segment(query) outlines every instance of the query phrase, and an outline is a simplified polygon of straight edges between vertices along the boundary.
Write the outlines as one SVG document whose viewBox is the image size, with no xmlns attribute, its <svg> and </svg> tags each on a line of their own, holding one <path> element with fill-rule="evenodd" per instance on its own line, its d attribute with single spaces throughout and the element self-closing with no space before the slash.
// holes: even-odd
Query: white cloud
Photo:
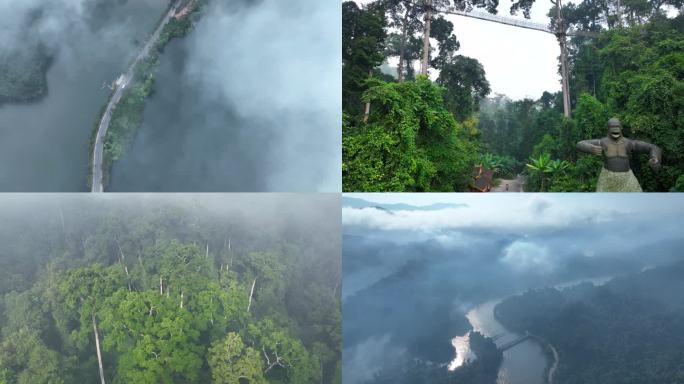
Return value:
<svg viewBox="0 0 684 384">
<path fill-rule="evenodd" d="M 344 351 L 344 382 L 348 384 L 359 384 L 368 382 L 372 380 L 382 367 L 406 358 L 407 353 L 406 349 L 391 344 L 391 338 L 389 334 L 379 336 L 374 336 Z"/>
<path fill-rule="evenodd" d="M 554 267 L 548 248 L 532 242 L 524 241 L 516 241 L 504 249 L 501 261 L 516 271 L 521 272 L 526 272 L 547 273 L 552 271 Z"/>
<path fill-rule="evenodd" d="M 411 230 L 426 233 L 431 233 L 447 229 L 467 229 L 488 228 L 502 230 L 509 229 L 519 234 L 521 231 L 554 230 L 565 228 L 582 223 L 588 223 L 611 219 L 620 213 L 615 211 L 601 212 L 591 209 L 575 210 L 572 206 L 555 204 L 550 201 L 544 200 L 535 197 L 530 201 L 523 200 L 515 204 L 502 204 L 493 198 L 489 199 L 489 203 L 482 201 L 478 204 L 470 204 L 466 207 L 453 208 L 431 211 L 395 211 L 391 213 L 373 208 L 356 209 L 343 206 L 343 224 L 351 226 L 355 225 L 384 230 Z"/>
</svg>

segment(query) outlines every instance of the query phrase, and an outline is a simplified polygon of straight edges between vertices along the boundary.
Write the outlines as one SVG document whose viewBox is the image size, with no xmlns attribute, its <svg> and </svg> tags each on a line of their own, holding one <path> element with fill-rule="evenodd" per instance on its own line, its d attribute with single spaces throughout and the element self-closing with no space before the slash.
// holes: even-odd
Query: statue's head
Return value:
<svg viewBox="0 0 684 384">
<path fill-rule="evenodd" d="M 608 120 L 608 134 L 612 139 L 617 140 L 622 136 L 622 129 L 620 120 L 617 118 L 612 118 Z"/>
</svg>

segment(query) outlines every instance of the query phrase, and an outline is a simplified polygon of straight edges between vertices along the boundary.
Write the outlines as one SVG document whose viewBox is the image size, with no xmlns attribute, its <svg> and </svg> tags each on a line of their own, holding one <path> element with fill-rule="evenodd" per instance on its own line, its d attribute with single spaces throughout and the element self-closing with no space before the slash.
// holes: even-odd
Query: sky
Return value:
<svg viewBox="0 0 684 384">
<path fill-rule="evenodd" d="M 347 194 L 343 196 L 358 198 L 377 203 L 401 203 L 419 206 L 440 203 L 460 204 L 455 207 L 436 210 L 389 211 L 372 208 L 357 209 L 344 206 L 342 210 L 343 233 L 347 236 L 364 238 L 373 243 L 388 243 L 401 249 L 414 247 L 418 244 L 428 244 L 439 249 L 460 250 L 468 254 L 470 250 L 493 246 L 492 255 L 501 265 L 514 272 L 550 273 L 563 271 L 568 263 L 586 263 L 596 256 L 608 258 L 637 257 L 638 262 L 656 262 L 675 257 L 670 245 L 681 240 L 681 219 L 684 215 L 684 196 L 677 194 L 562 194 Z M 668 250 L 660 254 L 646 254 L 650 259 L 639 259 L 640 250 L 661 247 Z M 405 260 L 399 258 L 387 264 L 376 278 L 384 276 L 385 272 L 395 268 L 384 268 L 391 265 L 399 265 Z M 353 288 L 350 284 L 348 294 L 373 282 L 368 280 Z"/>
<path fill-rule="evenodd" d="M 538 99 L 545 90 L 551 92 L 560 91 L 560 77 L 558 73 L 558 62 L 559 48 L 555 36 L 550 34 L 476 19 L 446 14 L 445 18 L 454 24 L 454 32 L 460 43 L 459 54 L 477 59 L 483 66 L 493 94 L 497 93 L 504 94 L 515 100 L 527 97 Z M 547 14 L 552 5 L 549 0 L 538 0 L 532 7 L 530 21 L 544 24 L 548 24 Z M 498 15 L 524 19 L 521 12 L 514 16 L 509 15 L 511 0 L 500 0 L 498 8 Z M 365 4 L 373 0 L 357 0 L 357 3 Z"/>
</svg>

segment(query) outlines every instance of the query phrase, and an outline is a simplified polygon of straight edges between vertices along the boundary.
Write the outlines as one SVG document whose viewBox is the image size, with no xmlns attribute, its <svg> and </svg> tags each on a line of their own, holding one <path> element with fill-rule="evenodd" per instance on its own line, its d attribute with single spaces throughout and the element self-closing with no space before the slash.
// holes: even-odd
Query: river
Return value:
<svg viewBox="0 0 684 384">
<path fill-rule="evenodd" d="M 544 384 L 543 377 L 547 362 L 546 358 L 540 345 L 532 340 L 527 340 L 503 352 L 503 359 L 497 379 L 497 384 Z M 494 315 L 494 308 L 502 299 L 498 299 L 481 304 L 469 311 L 466 315 L 474 330 L 479 332 L 488 337 L 496 338 L 495 343 L 499 346 L 503 345 L 520 337 L 521 336 L 509 331 L 498 322 Z"/>
<path fill-rule="evenodd" d="M 90 28 L 68 28 L 59 38 L 61 43 L 53 62 L 47 73 L 48 92 L 44 97 L 34 102 L 0 104 L 0 191 L 43 191 L 64 192 L 87 191 L 89 168 L 89 141 L 98 116 L 110 93 L 109 89 L 103 88 L 103 83 L 115 80 L 136 53 L 135 43 L 139 44 L 150 33 L 168 5 L 168 0 L 128 0 L 125 5 L 110 7 L 105 19 L 90 21 Z"/>
<path fill-rule="evenodd" d="M 545 384 L 544 374 L 548 363 L 546 356 L 542 348 L 536 341 L 528 339 L 503 352 L 503 360 L 498 373 L 497 384 Z M 488 337 L 495 339 L 495 345 L 501 346 L 517 339 L 521 336 L 509 331 L 502 324 L 498 322 L 494 314 L 494 307 L 506 298 L 500 298 L 481 303 L 467 312 L 466 316 L 474 331 L 477 331 Z M 456 356 L 450 364 L 448 369 L 456 369 L 465 362 L 477 358 L 470 350 L 467 335 L 453 337 L 452 343 L 456 351 Z M 587 282 L 597 285 L 602 285 L 614 276 L 603 277 L 574 280 L 555 285 L 556 290 Z"/>
</svg>

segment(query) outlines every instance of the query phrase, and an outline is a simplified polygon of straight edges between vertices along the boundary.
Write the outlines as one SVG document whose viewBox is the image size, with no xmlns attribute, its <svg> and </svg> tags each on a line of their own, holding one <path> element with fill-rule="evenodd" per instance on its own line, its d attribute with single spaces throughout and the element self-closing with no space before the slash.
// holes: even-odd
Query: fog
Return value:
<svg viewBox="0 0 684 384">
<path fill-rule="evenodd" d="M 343 208 L 343 266 L 344 372 L 356 372 L 345 383 L 372 382 L 376 374 L 381 379 L 415 360 L 443 364 L 453 359 L 452 337 L 463 334 L 470 328 L 464 314 L 479 303 L 515 294 L 529 289 L 556 285 L 565 282 L 632 273 L 654 266 L 671 264 L 684 259 L 681 231 L 684 198 L 677 195 L 641 194 L 637 195 L 607 194 L 487 195 L 487 199 L 471 194 L 435 195 L 388 194 L 371 196 L 350 194 L 377 203 L 403 203 L 418 206 L 439 203 L 462 204 L 458 207 L 431 211 L 417 209 L 389 211 L 375 208 Z M 366 360 L 369 355 L 396 357 Z"/>
<path fill-rule="evenodd" d="M 36 99 L 22 103 L 0 102 L 0 191 L 85 191 L 87 184 L 89 151 L 88 144 L 98 115 L 111 90 L 102 86 L 116 79 L 136 52 L 136 48 L 144 37 L 148 35 L 168 4 L 168 0 L 107 1 L 103 0 L 2 0 L 0 4 L 0 63 L 8 63 L 4 58 L 19 55 L 34 56 L 40 44 L 53 58 L 46 74 L 47 93 Z M 11 77 L 26 76 L 26 68 L 14 68 Z"/>
<path fill-rule="evenodd" d="M 21 225 L 49 225 L 64 220 L 65 225 L 77 227 L 85 226 L 85 221 L 102 221 L 110 217 L 116 217 L 121 220 L 168 209 L 175 210 L 205 223 L 217 220 L 246 228 L 253 228 L 274 237 L 282 236 L 286 234 L 312 238 L 311 243 L 317 242 L 328 243 L 331 249 L 339 244 L 340 223 L 339 198 L 336 194 L 156 194 L 149 193 L 131 194 L 71 194 L 0 194 L 0 228 L 9 228 Z"/>
<path fill-rule="evenodd" d="M 212 1 L 193 32 L 184 40 L 171 42 L 163 55 L 155 91 L 147 103 L 143 126 L 130 151 L 113 169 L 111 190 L 125 191 L 336 191 L 341 189 L 341 111 L 341 34 L 340 3 L 309 0 L 279 1 L 275 0 L 245 1 L 232 2 Z"/>
<path fill-rule="evenodd" d="M 68 266 L 92 263 L 96 260 L 116 262 L 119 252 L 113 244 L 128 237 L 169 238 L 184 241 L 206 243 L 212 256 L 226 248 L 226 242 L 231 241 L 233 250 L 242 254 L 270 247 L 278 248 L 285 243 L 297 244 L 300 255 L 309 255 L 327 267 L 326 271 L 339 277 L 341 220 L 338 195 L 331 194 L 111 194 L 0 194 L 0 278 L 9 270 L 21 272 L 28 283 L 53 259 Z M 102 241 L 103 232 L 119 233 L 117 240 L 108 235 Z"/>
</svg>

